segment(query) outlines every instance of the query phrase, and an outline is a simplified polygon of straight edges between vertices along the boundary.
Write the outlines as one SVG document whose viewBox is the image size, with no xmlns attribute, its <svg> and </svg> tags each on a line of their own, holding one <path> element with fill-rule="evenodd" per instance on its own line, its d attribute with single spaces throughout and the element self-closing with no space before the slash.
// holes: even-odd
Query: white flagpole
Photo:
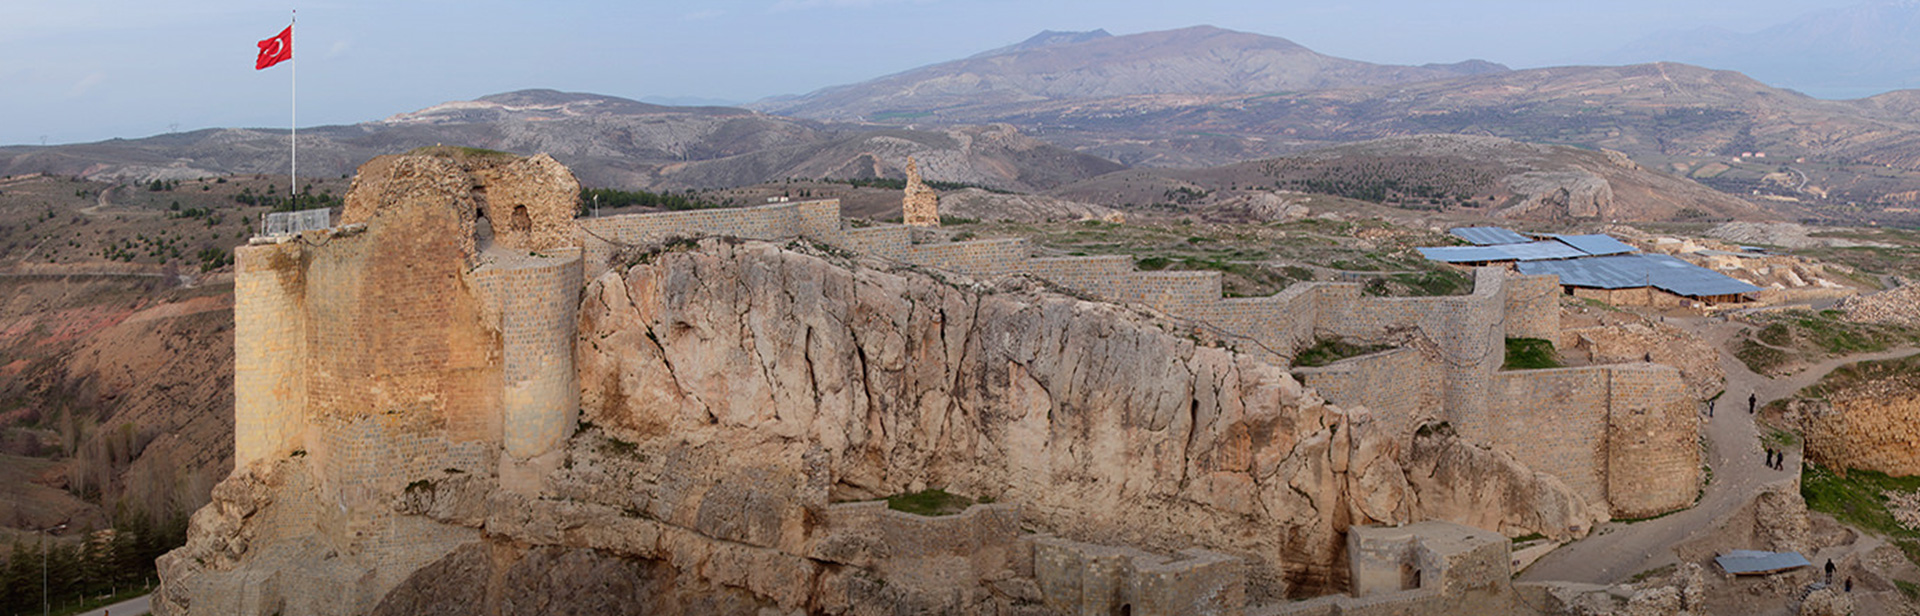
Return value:
<svg viewBox="0 0 1920 616">
<path fill-rule="evenodd" d="M 290 70 L 292 84 L 290 92 L 290 146 L 291 152 L 290 175 L 290 183 L 289 187 L 291 198 L 296 199 L 298 195 L 297 180 L 297 58 L 288 59 L 293 64 Z M 297 20 L 297 9 L 294 9 L 289 28 L 290 33 Z M 289 36 L 289 47 L 291 47 L 291 35 Z"/>
</svg>

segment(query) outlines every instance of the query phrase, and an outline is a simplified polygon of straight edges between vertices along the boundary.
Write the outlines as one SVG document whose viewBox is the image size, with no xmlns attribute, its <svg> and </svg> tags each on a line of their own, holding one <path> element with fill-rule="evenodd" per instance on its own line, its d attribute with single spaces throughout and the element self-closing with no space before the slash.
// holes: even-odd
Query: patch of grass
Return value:
<svg viewBox="0 0 1920 616">
<path fill-rule="evenodd" d="M 1677 565 L 1673 564 L 1669 564 L 1639 572 L 1630 577 L 1629 583 L 1637 584 L 1649 579 L 1659 577 L 1663 577 L 1671 574 L 1677 569 Z"/>
<path fill-rule="evenodd" d="M 889 509 L 924 516 L 940 516 L 960 513 L 975 502 L 971 498 L 948 493 L 941 489 L 936 488 L 914 493 L 910 493 L 891 496 L 886 499 Z"/>
<path fill-rule="evenodd" d="M 494 159 L 509 160 L 521 158 L 520 156 L 512 153 L 482 148 L 461 146 L 442 146 L 424 146 L 408 151 L 406 155 L 415 155 L 438 156 L 459 159 Z"/>
<path fill-rule="evenodd" d="M 1838 367 L 1814 384 L 1795 394 L 1803 398 L 1825 399 L 1832 394 L 1867 383 L 1897 379 L 1913 379 L 1920 374 L 1920 354 L 1903 358 L 1884 360 L 1855 362 Z"/>
<path fill-rule="evenodd" d="M 635 457 L 637 453 L 637 444 L 617 438 L 608 437 L 604 443 L 603 452 L 611 455 L 615 455 L 625 457 Z"/>
<path fill-rule="evenodd" d="M 1459 295 L 1472 290 L 1472 281 L 1466 274 L 1450 269 L 1444 269 L 1412 274 L 1395 274 L 1388 278 L 1407 286 L 1413 290 L 1415 296 L 1438 296 Z"/>
<path fill-rule="evenodd" d="M 1896 579 L 1894 582 L 1898 588 L 1909 600 L 1916 601 L 1920 601 L 1920 584 Z"/>
<path fill-rule="evenodd" d="M 1742 338 L 1738 348 L 1734 352 L 1735 357 L 1757 374 L 1769 374 L 1788 361 L 1789 355 L 1784 351 L 1761 344 L 1749 338 Z"/>
<path fill-rule="evenodd" d="M 1920 477 L 1891 477 L 1879 472 L 1863 470 L 1847 470 L 1844 476 L 1824 467 L 1808 464 L 1803 471 L 1801 491 L 1809 509 L 1829 514 L 1844 523 L 1883 535 L 1913 546 L 1901 545 L 1910 558 L 1920 565 L 1920 532 L 1902 526 L 1892 515 L 1882 494 L 1886 491 L 1912 491 L 1920 489 Z"/>
<path fill-rule="evenodd" d="M 1792 432 L 1770 425 L 1764 425 L 1765 431 L 1761 438 L 1763 445 L 1776 449 L 1790 449 L 1799 446 L 1799 437 Z"/>
<path fill-rule="evenodd" d="M 1367 345 L 1350 343 L 1343 339 L 1335 337 L 1333 338 L 1321 338 L 1313 345 L 1301 351 L 1295 355 L 1292 366 L 1297 367 L 1321 367 L 1345 359 L 1373 353 L 1392 348 L 1390 345 Z"/>
<path fill-rule="evenodd" d="M 1883 351 L 1907 342 L 1920 340 L 1920 334 L 1911 329 L 1894 325 L 1850 322 L 1843 319 L 1844 313 L 1838 310 L 1789 310 L 1755 317 L 1755 324 L 1762 327 L 1752 336 L 1767 345 L 1788 349 L 1811 356 L 1824 354 L 1835 356 Z"/>
<path fill-rule="evenodd" d="M 1503 366 L 1503 370 L 1523 370 L 1556 368 L 1561 366 L 1551 342 L 1545 339 L 1531 338 L 1510 338 L 1506 338 L 1506 358 Z"/>
</svg>

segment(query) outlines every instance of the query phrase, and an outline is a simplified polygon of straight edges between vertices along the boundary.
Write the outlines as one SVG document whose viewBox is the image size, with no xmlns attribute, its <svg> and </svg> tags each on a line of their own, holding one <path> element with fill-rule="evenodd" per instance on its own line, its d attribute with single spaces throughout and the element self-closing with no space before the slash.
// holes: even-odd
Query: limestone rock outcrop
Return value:
<svg viewBox="0 0 1920 616">
<path fill-rule="evenodd" d="M 848 268 L 772 245 L 708 240 L 696 251 L 657 254 L 645 263 L 601 276 L 585 292 L 577 346 L 584 420 L 635 446 L 651 465 L 639 474 L 663 479 L 635 501 L 649 515 L 723 533 L 731 540 L 794 549 L 803 544 L 806 511 L 833 501 L 864 499 L 932 487 L 1022 504 L 1036 526 L 1070 537 L 1164 548 L 1198 545 L 1250 558 L 1250 593 L 1315 592 L 1340 587 L 1341 535 L 1350 524 L 1412 522 L 1416 505 L 1397 443 L 1361 412 L 1329 407 L 1279 367 L 1171 334 L 1119 307 L 1040 293 L 1017 280 L 967 289 L 926 276 L 867 267 Z M 1589 512 L 1566 488 L 1525 473 L 1473 497 L 1501 502 L 1503 531 L 1560 533 Z M 1434 502 L 1467 502 L 1448 493 L 1454 467 L 1479 457 L 1435 455 L 1429 463 L 1427 493 Z M 718 495 L 729 505 L 710 514 L 704 503 Z M 1511 459 L 1486 465 L 1512 469 Z"/>
<path fill-rule="evenodd" d="M 1533 171 L 1507 177 L 1508 187 L 1518 198 L 1516 203 L 1502 208 L 1495 214 L 1501 217 L 1540 220 L 1557 220 L 1598 217 L 1614 211 L 1614 196 L 1611 184 L 1604 177 L 1584 170 L 1576 171 Z"/>
</svg>

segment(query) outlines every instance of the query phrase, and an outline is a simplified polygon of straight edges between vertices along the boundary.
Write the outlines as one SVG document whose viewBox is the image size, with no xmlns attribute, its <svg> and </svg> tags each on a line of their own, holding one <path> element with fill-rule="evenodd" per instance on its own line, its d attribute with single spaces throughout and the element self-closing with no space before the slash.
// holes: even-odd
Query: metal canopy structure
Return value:
<svg viewBox="0 0 1920 616">
<path fill-rule="evenodd" d="M 1812 565 L 1801 554 L 1793 552 L 1774 552 L 1747 550 L 1732 550 L 1714 560 L 1726 571 L 1735 575 L 1761 575 L 1774 573 Z"/>
<path fill-rule="evenodd" d="M 1416 249 L 1428 259 L 1451 263 L 1510 261 L 1530 261 L 1560 259 L 1569 259 L 1587 256 L 1587 254 L 1569 245 L 1556 241 L 1540 241 L 1527 243 L 1490 246 L 1423 247 Z"/>
<path fill-rule="evenodd" d="M 1555 234 L 1548 236 L 1571 246 L 1587 254 L 1598 256 L 1636 252 L 1635 248 L 1605 234 L 1575 235 L 1561 235 Z"/>
<path fill-rule="evenodd" d="M 279 212 L 267 214 L 265 222 L 265 235 L 294 235 L 305 231 L 331 229 L 330 211 L 327 207 L 290 212 Z"/>
<path fill-rule="evenodd" d="M 1556 274 L 1562 285 L 1608 289 L 1619 289 L 1651 286 L 1682 296 L 1701 297 L 1750 293 L 1762 290 L 1756 286 L 1666 255 L 1642 254 L 1625 254 L 1559 261 L 1525 262 L 1516 265 L 1519 272 L 1529 275 Z"/>
<path fill-rule="evenodd" d="M 1526 243 L 1534 240 L 1511 230 L 1499 227 L 1463 227 L 1450 229 L 1449 233 L 1454 236 L 1478 246 L 1485 246 Z"/>
</svg>

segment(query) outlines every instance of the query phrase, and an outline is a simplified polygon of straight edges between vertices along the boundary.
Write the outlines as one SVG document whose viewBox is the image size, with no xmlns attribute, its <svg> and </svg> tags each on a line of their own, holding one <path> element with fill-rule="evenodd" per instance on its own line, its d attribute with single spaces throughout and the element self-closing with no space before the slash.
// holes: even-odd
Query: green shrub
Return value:
<svg viewBox="0 0 1920 616">
<path fill-rule="evenodd" d="M 1392 348 L 1391 345 L 1364 345 L 1350 343 L 1341 338 L 1332 337 L 1318 339 L 1315 344 L 1301 351 L 1295 355 L 1292 365 L 1296 367 L 1321 367 L 1345 359 L 1373 353 Z"/>
<path fill-rule="evenodd" d="M 955 514 L 963 511 L 975 501 L 967 497 L 948 493 L 941 489 L 936 488 L 918 492 L 891 496 L 886 499 L 889 509 L 924 516 L 938 516 Z"/>
<path fill-rule="evenodd" d="M 1506 353 L 1503 370 L 1522 370 L 1556 368 L 1561 366 L 1551 342 L 1545 339 L 1531 338 L 1510 338 L 1506 339 Z"/>
</svg>

